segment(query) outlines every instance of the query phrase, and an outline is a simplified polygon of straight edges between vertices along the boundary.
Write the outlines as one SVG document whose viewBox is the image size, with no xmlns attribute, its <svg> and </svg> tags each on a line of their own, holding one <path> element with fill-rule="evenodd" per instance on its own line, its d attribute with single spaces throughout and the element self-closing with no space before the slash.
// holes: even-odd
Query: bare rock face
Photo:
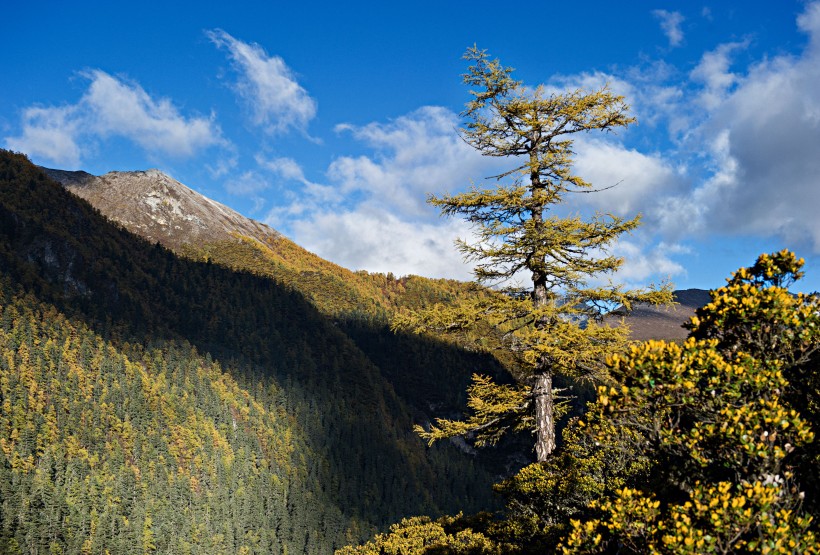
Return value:
<svg viewBox="0 0 820 555">
<path fill-rule="evenodd" d="M 281 237 L 278 232 L 196 192 L 158 170 L 152 169 L 144 171 L 111 172 L 98 177 L 82 171 L 75 172 L 43 168 L 46 173 L 73 193 L 88 201 L 104 215 L 134 233 L 173 249 L 178 249 L 184 244 L 198 244 L 231 239 L 235 233 L 255 238 L 263 242 Z"/>
</svg>

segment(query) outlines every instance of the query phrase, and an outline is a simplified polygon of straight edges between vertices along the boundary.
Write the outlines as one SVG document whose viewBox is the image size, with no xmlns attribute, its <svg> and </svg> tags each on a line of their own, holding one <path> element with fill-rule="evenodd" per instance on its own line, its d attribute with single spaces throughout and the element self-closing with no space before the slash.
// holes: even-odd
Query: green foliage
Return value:
<svg viewBox="0 0 820 555">
<path fill-rule="evenodd" d="M 173 343 L 127 355 L 84 326 L 73 323 L 53 308 L 40 306 L 32 297 L 11 295 L 5 283 L 0 292 L 0 397 L 3 405 L 0 418 L 0 541 L 24 547 L 27 553 L 47 548 L 64 553 L 103 552 L 119 553 L 154 552 L 233 553 L 244 548 L 249 553 L 268 553 L 284 546 L 304 545 L 304 538 L 280 525 L 287 517 L 289 491 L 305 491 L 307 476 L 297 456 L 315 456 L 295 421 L 278 417 L 284 407 L 260 404 L 223 369 L 188 345 Z M 320 510 L 291 503 L 292 520 L 319 527 L 318 516 L 337 521 L 329 534 L 340 535 L 341 515 L 329 505 Z"/>
<path fill-rule="evenodd" d="M 414 426 L 414 431 L 428 440 L 428 445 L 432 445 L 437 440 L 460 435 L 475 434 L 475 446 L 482 447 L 488 444 L 496 444 L 509 426 L 518 431 L 527 430 L 531 425 L 532 416 L 528 414 L 527 405 L 528 388 L 524 387 L 494 384 L 489 377 L 476 374 L 473 378 L 473 383 L 468 389 L 468 407 L 472 413 L 466 421 L 456 421 L 440 418 L 436 419 L 436 425 L 429 431 L 418 425 Z"/>
<path fill-rule="evenodd" d="M 645 478 L 654 461 L 649 455 L 633 450 L 630 446 L 642 435 L 635 431 L 619 428 L 611 420 L 595 421 L 592 434 L 589 426 L 575 418 L 563 431 L 563 444 L 547 461 L 529 465 L 494 487 L 506 500 L 506 511 L 503 519 L 497 525 L 501 537 L 518 546 L 523 553 L 537 553 L 552 550 L 557 542 L 567 533 L 571 519 L 579 519 L 588 516 L 590 503 L 605 497 L 624 486 Z M 598 441 L 597 435 L 605 435 L 609 441 Z"/>
<path fill-rule="evenodd" d="M 549 94 L 543 86 L 531 89 L 512 79 L 512 71 L 476 48 L 469 49 L 464 57 L 472 63 L 464 77 L 473 97 L 463 114 L 467 121 L 461 137 L 483 155 L 508 158 L 515 166 L 496 177 L 497 185 L 429 199 L 444 215 L 465 217 L 477 234 L 477 241 L 459 241 L 458 245 L 465 258 L 476 262 L 474 273 L 480 283 L 501 284 L 520 277 L 532 279 L 532 288 L 509 287 L 501 293 L 491 293 L 397 318 L 394 327 L 427 330 L 458 339 L 474 348 L 499 354 L 523 388 L 513 389 L 476 380 L 470 390 L 470 406 L 474 413 L 464 422 L 441 420 L 422 436 L 431 441 L 455 435 L 475 434 L 479 444 L 495 442 L 505 430 L 522 427 L 508 423 L 512 419 L 528 418 L 536 437 L 535 448 L 537 459 L 543 462 L 555 447 L 555 404 L 552 377 L 601 379 L 605 373 L 604 356 L 626 344 L 627 330 L 600 324 L 605 308 L 614 304 L 630 308 L 634 302 L 671 302 L 671 289 L 627 291 L 617 286 L 596 287 L 588 284 L 616 271 L 624 261 L 608 252 L 614 241 L 637 226 L 640 218 L 626 219 L 599 213 L 587 221 L 579 216 L 562 216 L 552 213 L 555 207 L 565 202 L 569 193 L 590 192 L 592 185 L 573 173 L 573 135 L 593 131 L 610 131 L 633 123 L 623 99 L 604 88 L 598 91 Z"/>
<path fill-rule="evenodd" d="M 282 237 L 263 242 L 238 235 L 235 240 L 198 245 L 183 245 L 181 253 L 189 259 L 200 260 L 271 279 L 277 283 L 300 293 L 323 314 L 331 318 L 379 368 L 400 398 L 423 414 L 452 414 L 463 410 L 465 406 L 464 391 L 476 367 L 498 379 L 509 380 L 507 372 L 489 356 L 467 352 L 457 347 L 458 342 L 441 334 L 424 336 L 391 331 L 387 324 L 394 318 L 401 319 L 403 314 L 440 303 L 450 304 L 460 299 L 485 296 L 489 293 L 476 285 L 449 280 L 408 276 L 397 278 L 391 274 L 353 272 L 322 259 Z M 403 353 L 402 357 L 395 357 L 396 352 Z"/>
</svg>

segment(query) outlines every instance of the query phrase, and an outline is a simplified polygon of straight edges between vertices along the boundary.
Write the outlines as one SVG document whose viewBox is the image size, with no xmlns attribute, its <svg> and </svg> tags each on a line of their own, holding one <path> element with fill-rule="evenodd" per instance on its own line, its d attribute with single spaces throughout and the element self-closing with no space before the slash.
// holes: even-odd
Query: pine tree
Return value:
<svg viewBox="0 0 820 555">
<path fill-rule="evenodd" d="M 602 358 L 628 340 L 626 328 L 603 325 L 600 319 L 607 308 L 622 304 L 627 310 L 636 302 L 662 303 L 671 301 L 671 288 L 630 290 L 614 285 L 594 286 L 619 268 L 624 260 L 611 254 L 610 248 L 620 236 L 638 227 L 640 218 L 625 219 L 609 214 L 597 214 L 591 218 L 558 215 L 554 211 L 570 194 L 594 192 L 592 185 L 573 172 L 573 135 L 594 131 L 611 131 L 634 122 L 623 99 L 605 87 L 595 92 L 550 93 L 543 85 L 531 90 L 512 78 L 512 71 L 473 46 L 464 56 L 472 63 L 464 77 L 473 97 L 462 114 L 467 120 L 461 137 L 483 155 L 509 159 L 514 167 L 494 177 L 496 185 L 486 188 L 473 187 L 465 193 L 429 198 L 446 216 L 463 216 L 476 230 L 477 242 L 458 241 L 458 247 L 467 260 L 478 262 L 473 272 L 480 283 L 503 286 L 523 277 L 532 278 L 530 287 L 507 287 L 449 308 L 440 306 L 417 315 L 397 319 L 396 327 L 406 326 L 465 336 L 486 349 L 504 349 L 500 358 L 511 362 L 518 385 L 503 386 L 477 375 L 468 393 L 472 414 L 464 421 L 439 420 L 430 431 L 418 430 L 429 441 L 456 435 L 475 434 L 476 444 L 494 443 L 506 429 L 534 429 L 537 461 L 545 461 L 555 447 L 556 394 L 553 377 L 597 378 L 603 370 Z"/>
</svg>

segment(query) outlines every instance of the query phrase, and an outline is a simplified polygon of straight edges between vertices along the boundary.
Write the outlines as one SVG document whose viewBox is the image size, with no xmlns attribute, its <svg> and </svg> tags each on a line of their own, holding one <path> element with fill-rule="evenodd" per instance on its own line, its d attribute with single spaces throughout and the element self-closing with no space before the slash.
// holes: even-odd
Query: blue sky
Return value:
<svg viewBox="0 0 820 555">
<path fill-rule="evenodd" d="M 217 2 L 177 3 L 15 2 L 5 7 L 0 29 L 0 146 L 27 153 L 37 165 L 102 174 L 111 170 L 160 169 L 194 189 L 276 229 L 321 256 L 352 269 L 468 279 L 471 274 L 451 243 L 471 231 L 461 221 L 444 219 L 424 201 L 429 193 L 457 192 L 509 165 L 477 156 L 458 137 L 459 113 L 470 96 L 460 78 L 466 67 L 460 55 L 474 43 L 502 60 L 527 85 L 545 84 L 557 91 L 608 85 L 627 99 L 639 124 L 615 135 L 580 137 L 576 143 L 578 173 L 600 187 L 620 185 L 596 195 L 581 195 L 567 212 L 643 213 L 643 227 L 614 247 L 628 261 L 617 279 L 633 285 L 670 278 L 678 288 L 719 286 L 734 268 L 752 263 L 758 253 L 790 247 L 807 259 L 807 278 L 800 290 L 820 290 L 820 13 L 820 2 L 788 1 L 636 2 L 524 3 L 513 9 L 496 2 Z"/>
</svg>

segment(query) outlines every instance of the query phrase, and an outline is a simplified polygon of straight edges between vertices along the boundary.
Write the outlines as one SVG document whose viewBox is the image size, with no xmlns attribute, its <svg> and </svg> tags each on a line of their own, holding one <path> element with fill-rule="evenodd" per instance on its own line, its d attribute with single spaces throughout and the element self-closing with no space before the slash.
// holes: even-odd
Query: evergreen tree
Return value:
<svg viewBox="0 0 820 555">
<path fill-rule="evenodd" d="M 628 219 L 598 213 L 590 219 L 553 213 L 573 193 L 593 192 L 592 185 L 573 172 L 573 137 L 579 133 L 614 130 L 634 122 L 622 97 L 613 94 L 607 87 L 591 93 L 580 91 L 552 95 L 543 85 L 531 90 L 512 78 L 512 71 L 473 46 L 464 57 L 472 63 L 463 81 L 475 89 L 463 115 L 467 121 L 461 137 L 483 155 L 509 159 L 514 167 L 495 177 L 497 185 L 487 188 L 473 187 L 465 193 L 430 198 L 445 216 L 460 215 L 473 225 L 479 239 L 475 242 L 459 241 L 458 246 L 467 259 L 478 262 L 473 272 L 480 283 L 502 285 L 524 276 L 532 279 L 530 287 L 507 287 L 500 293 L 470 299 L 453 307 L 440 306 L 417 315 L 398 319 L 397 325 L 461 334 L 485 348 L 503 347 L 503 358 L 512 364 L 518 385 L 500 385 L 485 377 L 476 376 L 469 392 L 471 414 L 465 421 L 437 420 L 437 425 L 421 435 L 431 441 L 456 435 L 475 434 L 478 445 L 495 442 L 506 429 L 534 429 L 537 461 L 545 461 L 555 448 L 556 393 L 553 377 L 598 378 L 603 370 L 602 359 L 627 341 L 627 329 L 603 325 L 600 318 L 608 306 L 621 305 L 629 309 L 634 302 L 668 303 L 672 298 L 669 286 L 658 290 L 626 290 L 616 285 L 600 286 L 591 284 L 621 267 L 623 261 L 608 250 L 620 236 L 638 227 L 640 217 Z"/>
</svg>

